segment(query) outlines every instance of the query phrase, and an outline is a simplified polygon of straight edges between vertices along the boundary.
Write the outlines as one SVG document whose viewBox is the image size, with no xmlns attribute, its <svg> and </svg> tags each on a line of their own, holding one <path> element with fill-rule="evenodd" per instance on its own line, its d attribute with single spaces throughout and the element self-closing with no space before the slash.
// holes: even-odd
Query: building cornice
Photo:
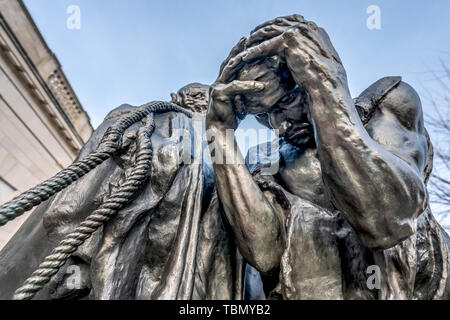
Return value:
<svg viewBox="0 0 450 320">
<path fill-rule="evenodd" d="M 10 41 L 5 40 L 0 34 L 0 48 L 4 51 L 10 62 L 25 82 L 54 126 L 57 131 L 63 136 L 68 144 L 75 152 L 79 151 L 84 143 L 83 139 L 77 131 L 70 117 L 61 105 L 54 93 L 45 80 L 41 76 L 33 62 L 28 55 L 19 41 L 10 28 L 2 13 L 0 13 L 0 26 L 5 32 Z M 15 47 L 11 49 L 11 43 Z M 36 84 L 33 79 L 38 82 Z M 17 54 L 21 55 L 18 58 Z"/>
</svg>

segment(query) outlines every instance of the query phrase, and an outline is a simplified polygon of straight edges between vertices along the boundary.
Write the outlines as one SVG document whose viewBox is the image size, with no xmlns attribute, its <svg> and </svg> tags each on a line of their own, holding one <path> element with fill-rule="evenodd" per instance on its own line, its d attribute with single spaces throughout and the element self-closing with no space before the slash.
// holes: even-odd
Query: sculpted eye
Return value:
<svg viewBox="0 0 450 320">
<path fill-rule="evenodd" d="M 270 56 L 272 57 L 267 57 L 265 61 L 270 64 L 270 68 L 278 69 L 279 68 L 280 60 L 278 56 Z"/>
</svg>

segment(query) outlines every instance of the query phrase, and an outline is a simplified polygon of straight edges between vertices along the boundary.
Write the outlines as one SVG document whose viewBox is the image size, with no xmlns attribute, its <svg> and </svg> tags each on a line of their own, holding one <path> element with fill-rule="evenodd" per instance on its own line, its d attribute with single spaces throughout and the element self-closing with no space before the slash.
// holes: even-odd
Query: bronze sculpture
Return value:
<svg viewBox="0 0 450 320">
<path fill-rule="evenodd" d="M 214 163 L 217 189 L 227 218 L 235 234 L 240 252 L 249 263 L 261 272 L 266 293 L 273 299 L 448 299 L 450 294 L 448 249 L 450 244 L 449 237 L 434 219 L 430 211 L 425 183 L 432 167 L 432 147 L 424 127 L 420 100 L 415 91 L 398 77 L 380 79 L 353 101 L 350 96 L 344 68 L 325 31 L 297 14 L 269 21 L 253 30 L 249 39 L 241 39 L 224 64 L 216 83 L 212 85 L 211 100 L 207 121 L 208 133 L 215 150 L 230 156 L 224 164 Z M 266 164 L 264 160 L 249 169 L 240 153 L 235 151 L 235 140 L 227 139 L 226 130 L 236 130 L 247 101 L 251 101 L 248 112 L 257 114 L 262 123 L 280 131 L 280 170 L 274 175 L 259 174 Z M 279 81 L 284 81 L 285 97 L 269 105 L 261 102 L 279 91 L 280 83 L 264 80 L 273 70 L 267 57 L 282 59 L 286 66 L 278 68 Z M 368 287 L 366 270 L 373 265 L 380 267 L 381 281 L 379 290 Z M 253 63 L 256 77 L 248 78 L 248 66 L 243 75 L 243 66 Z M 246 159 L 264 156 L 256 152 L 271 148 L 253 148 Z M 287 67 L 293 79 L 284 75 Z"/>
<path fill-rule="evenodd" d="M 432 146 L 424 127 L 420 99 L 414 90 L 399 77 L 387 77 L 376 82 L 355 99 L 351 99 L 344 68 L 325 31 L 297 14 L 272 20 L 257 27 L 248 39 L 242 38 L 221 66 L 218 79 L 211 87 L 199 84 L 188 85 L 172 96 L 172 102 L 195 114 L 192 120 L 182 110 L 169 108 L 161 114 L 149 112 L 122 129 L 117 146 L 95 163 L 91 172 L 39 206 L 0 254 L 0 297 L 8 299 L 59 241 L 63 250 L 53 252 L 50 257 L 16 293 L 15 298 L 30 299 L 44 286 L 37 299 L 235 299 L 267 296 L 272 299 L 450 299 L 449 264 L 449 237 L 431 215 L 425 183 L 432 168 Z M 269 175 L 264 169 L 272 165 L 273 159 L 263 150 L 271 150 L 273 142 L 251 149 L 245 160 L 237 149 L 232 133 L 246 114 L 254 114 L 260 122 L 280 133 L 278 170 Z M 124 105 L 111 112 L 83 149 L 79 160 L 102 147 L 102 137 L 119 121 L 141 108 Z M 8 220 L 38 202 L 27 196 L 0 208 L 0 222 Z M 134 178 L 136 189 L 120 204 L 108 201 L 126 186 L 134 171 L 142 175 Z M 151 165 L 133 171 L 146 144 L 152 149 Z M 380 270 L 378 288 L 367 286 L 368 271 L 374 265 Z M 66 286 L 72 266 L 79 272 L 80 282 L 76 288 Z M 95 213 L 115 209 L 104 220 Z M 249 264 L 244 277 L 245 261 Z"/>
<path fill-rule="evenodd" d="M 41 291 L 40 284 L 49 279 L 39 277 L 47 272 L 40 263 L 59 242 L 62 249 L 49 255 L 58 258 L 64 253 L 65 247 L 81 235 L 77 234 L 68 239 L 75 229 L 82 232 L 100 218 L 91 218 L 90 224 L 86 222 L 120 187 L 132 173 L 132 165 L 138 156 L 140 131 L 147 132 L 145 121 L 138 122 L 128 127 L 121 136 L 119 150 L 103 163 L 37 208 L 0 254 L 2 268 L 0 275 L 2 286 L 0 298 L 30 299 L 37 293 L 36 299 L 240 299 L 241 283 L 239 275 L 242 263 L 235 263 L 236 249 L 227 239 L 214 191 L 211 163 L 203 160 L 209 157 L 206 141 L 202 127 L 207 106 L 209 86 L 194 83 L 184 87 L 172 96 L 172 100 L 188 112 L 192 112 L 192 119 L 182 112 L 170 112 L 154 115 L 155 131 L 151 134 L 152 156 L 150 168 L 144 168 L 148 178 L 141 178 L 143 186 L 133 194 L 132 200 L 116 212 L 106 224 L 85 240 L 62 266 L 55 269 L 50 283 Z M 100 145 L 112 124 L 139 108 L 128 105 L 123 105 L 110 112 L 80 153 L 79 159 L 83 159 Z M 72 269 L 77 271 L 78 285 L 71 286 Z M 52 265 L 59 261 L 47 258 L 47 264 Z M 115 207 L 116 203 L 111 203 L 107 208 Z M 16 291 L 27 278 L 26 284 Z M 28 278 L 37 267 L 33 277 Z"/>
</svg>

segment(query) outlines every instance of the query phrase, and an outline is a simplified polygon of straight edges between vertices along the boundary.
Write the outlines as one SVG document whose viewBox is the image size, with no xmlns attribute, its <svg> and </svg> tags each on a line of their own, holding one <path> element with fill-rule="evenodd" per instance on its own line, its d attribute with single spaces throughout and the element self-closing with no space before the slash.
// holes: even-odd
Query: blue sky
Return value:
<svg viewBox="0 0 450 320">
<path fill-rule="evenodd" d="M 450 44 L 448 33 L 450 29 L 450 1 L 444 0 L 422 1 L 349 0 L 343 1 L 314 0 L 274 1 L 261 0 L 257 1 L 217 0 L 204 1 L 108 0 L 25 0 L 26 5 L 47 42 L 60 61 L 67 76 L 84 107 L 90 115 L 93 125 L 97 126 L 111 109 L 125 102 L 137 105 L 156 99 L 168 100 L 170 93 L 190 82 L 212 83 L 217 76 L 219 66 L 233 45 L 256 25 L 277 16 L 297 13 L 325 28 L 329 34 L 346 67 L 351 91 L 354 97 L 376 80 L 387 75 L 400 75 L 420 92 L 425 87 L 430 88 L 433 84 L 427 70 L 438 68 L 439 57 L 449 58 Z M 366 27 L 367 7 L 374 4 L 381 8 L 381 30 L 370 30 Z M 81 10 L 81 30 L 71 30 L 66 27 L 67 14 L 66 10 L 69 5 L 78 5 Z"/>
<path fill-rule="evenodd" d="M 450 63 L 450 0 L 419 0 L 343 0 L 339 1 L 325 0 L 252 0 L 244 1 L 232 0 L 186 1 L 164 0 L 24 0 L 39 29 L 61 63 L 64 71 L 82 104 L 89 114 L 95 128 L 109 111 L 123 103 L 138 105 L 154 100 L 170 100 L 170 93 L 191 82 L 213 83 L 216 78 L 220 64 L 241 36 L 246 35 L 257 25 L 274 17 L 298 13 L 326 29 L 346 68 L 351 92 L 355 97 L 372 83 L 382 77 L 390 75 L 400 75 L 418 91 L 422 98 L 425 114 L 433 113 L 429 102 L 429 94 L 438 96 L 441 88 L 430 72 L 441 70 L 440 58 Z M 381 30 L 369 30 L 365 24 L 369 15 L 365 12 L 370 5 L 378 5 L 381 10 Z M 65 24 L 69 16 L 66 11 L 70 5 L 78 5 L 81 11 L 81 28 L 77 30 L 68 29 Z M 241 125 L 245 129 L 258 126 L 254 119 L 249 118 Z M 244 154 L 248 145 L 237 137 Z M 450 215 L 447 224 L 450 231 Z M 435 141 L 440 138 L 431 134 Z"/>
</svg>

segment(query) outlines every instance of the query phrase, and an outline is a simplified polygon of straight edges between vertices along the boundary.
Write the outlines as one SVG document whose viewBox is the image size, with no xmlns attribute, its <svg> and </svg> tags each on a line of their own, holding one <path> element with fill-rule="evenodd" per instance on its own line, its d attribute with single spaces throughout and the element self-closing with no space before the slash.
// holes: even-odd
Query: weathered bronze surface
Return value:
<svg viewBox="0 0 450 320">
<path fill-rule="evenodd" d="M 121 210 L 77 250 L 36 298 L 41 299 L 81 298 L 98 299 L 231 299 L 240 298 L 240 294 L 242 262 L 236 263 L 236 248 L 228 239 L 220 214 L 214 188 L 211 164 L 202 158 L 210 158 L 203 129 L 208 97 L 209 85 L 191 84 L 172 95 L 173 101 L 188 110 L 196 112 L 191 120 L 182 113 L 168 113 L 155 116 L 156 131 L 152 134 L 153 156 L 150 179 L 129 205 Z M 125 130 L 121 144 L 122 151 L 46 202 L 38 207 L 0 254 L 1 269 L 0 274 L 0 298 L 10 299 L 14 292 L 37 267 L 56 245 L 106 199 L 127 175 L 136 150 L 136 135 L 142 124 L 138 123 Z M 131 105 L 122 105 L 109 114 L 80 153 L 81 158 L 96 148 L 105 132 L 117 118 L 133 109 Z M 69 285 L 74 275 L 81 275 L 80 285 Z"/>
<path fill-rule="evenodd" d="M 433 149 L 424 125 L 420 99 L 416 92 L 399 77 L 387 77 L 377 81 L 355 99 L 351 98 L 343 65 L 326 32 L 297 14 L 268 21 L 253 30 L 249 38 L 242 38 L 221 66 L 218 80 L 211 86 L 191 83 L 172 96 L 172 102 L 195 113 L 192 119 L 181 113 L 172 112 L 155 115 L 155 131 L 151 137 L 153 156 L 148 180 L 134 198 L 79 248 L 38 295 L 38 299 L 221 299 L 261 298 L 280 299 L 450 299 L 449 254 L 450 238 L 434 219 L 430 209 L 426 183 L 432 168 Z M 8 300 L 57 244 L 105 200 L 127 176 L 136 155 L 136 136 L 143 123 L 135 123 L 124 132 L 120 151 L 79 180 L 38 207 L 0 254 L 0 298 Z M 279 131 L 280 139 L 251 149 L 244 160 L 232 135 L 246 114 L 254 114 L 263 125 Z M 133 106 L 123 105 L 110 113 L 82 150 L 80 158 L 96 149 L 103 135 L 117 118 L 133 110 Z M 370 270 L 378 270 L 375 288 L 369 284 Z M 267 153 L 274 144 L 279 146 L 276 157 Z M 265 169 L 273 166 L 275 160 L 279 169 L 269 175 Z M 81 278 L 77 285 L 69 285 L 74 273 Z"/>
<path fill-rule="evenodd" d="M 247 39 L 241 39 L 222 66 L 218 79 L 212 86 L 210 107 L 207 117 L 208 136 L 215 151 L 230 155 L 225 164 L 214 163 L 217 189 L 225 214 L 237 240 L 239 250 L 248 263 L 261 272 L 266 296 L 276 299 L 446 299 L 450 298 L 449 265 L 449 237 L 432 216 L 425 184 L 432 167 L 432 146 L 425 129 L 420 99 L 415 91 L 399 77 L 387 77 L 376 82 L 354 100 L 350 96 L 344 67 L 326 32 L 297 14 L 272 20 L 257 27 Z M 280 132 L 279 170 L 271 175 L 261 173 L 273 160 L 262 151 L 271 149 L 269 144 L 251 149 L 245 161 L 241 154 L 232 152 L 236 147 L 236 142 L 226 136 L 227 130 L 235 130 L 246 111 L 256 115 L 262 123 Z M 379 269 L 379 289 L 369 286 L 367 271 L 374 267 Z M 277 70 L 271 72 L 275 61 Z"/>
</svg>

